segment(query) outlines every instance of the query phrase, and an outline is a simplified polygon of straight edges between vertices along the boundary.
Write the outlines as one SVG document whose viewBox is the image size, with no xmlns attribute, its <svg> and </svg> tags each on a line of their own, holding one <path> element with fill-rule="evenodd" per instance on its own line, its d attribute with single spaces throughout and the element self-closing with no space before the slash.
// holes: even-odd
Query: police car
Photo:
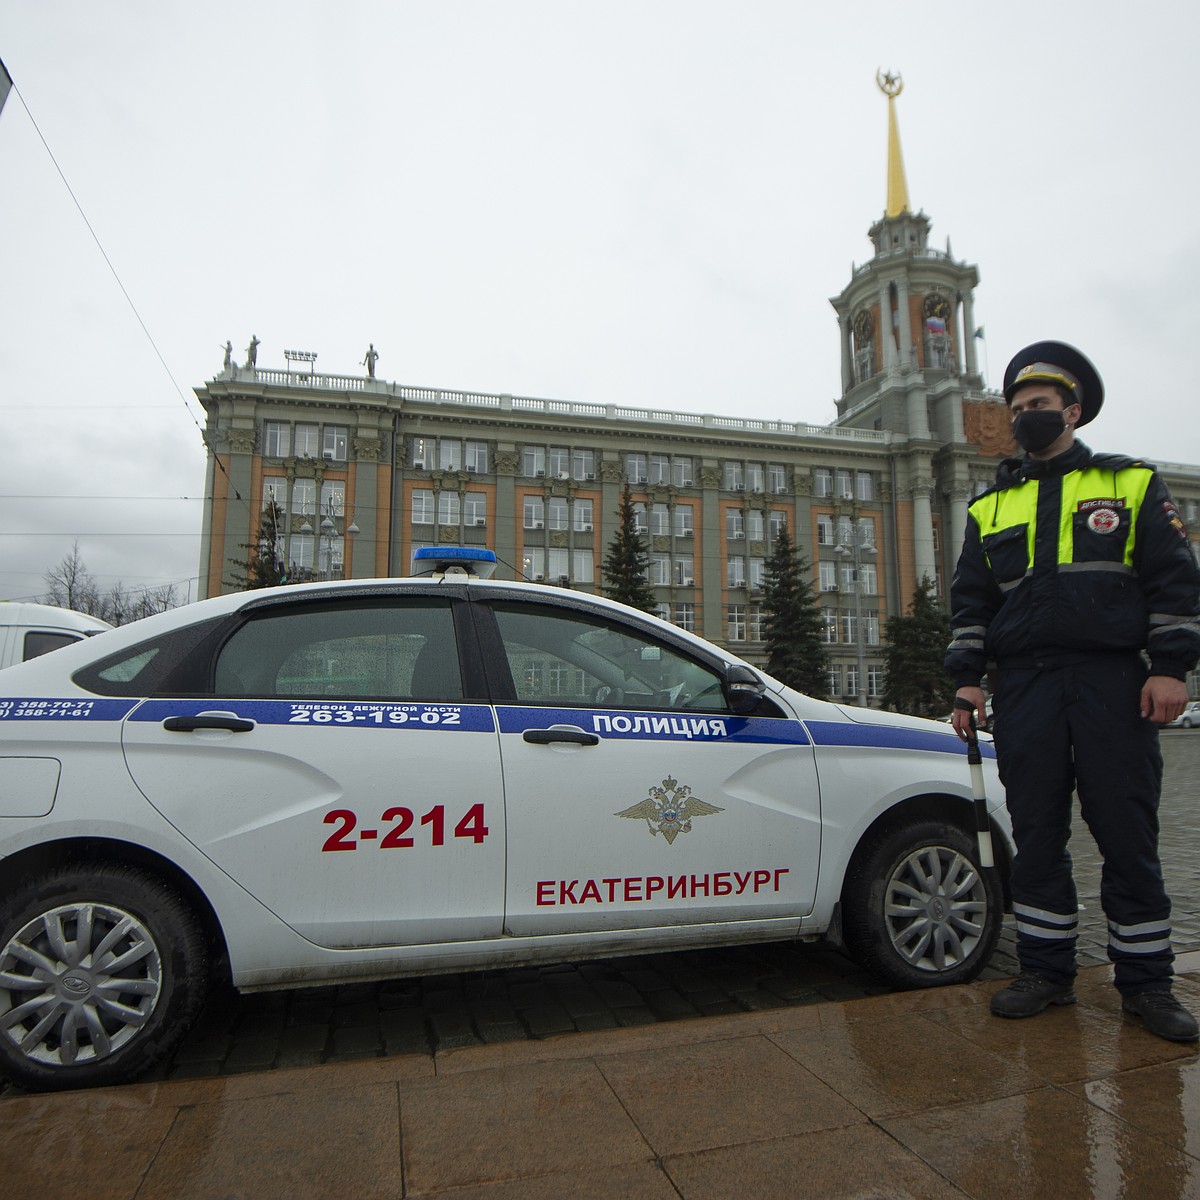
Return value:
<svg viewBox="0 0 1200 1200">
<path fill-rule="evenodd" d="M 999 869 L 980 869 L 970 774 L 961 741 L 940 723 L 818 701 L 789 689 L 703 639 L 612 601 L 557 587 L 490 580 L 486 551 L 431 547 L 408 579 L 305 584 L 222 596 L 157 615 L 2 672 L 0 697 L 0 1070 L 27 1088 L 50 1089 L 130 1080 L 171 1051 L 196 1017 L 215 974 L 249 991 L 786 938 L 835 937 L 888 984 L 915 987 L 971 980 L 991 953 L 1000 929 L 1010 840 L 990 742 L 982 748 Z"/>
</svg>

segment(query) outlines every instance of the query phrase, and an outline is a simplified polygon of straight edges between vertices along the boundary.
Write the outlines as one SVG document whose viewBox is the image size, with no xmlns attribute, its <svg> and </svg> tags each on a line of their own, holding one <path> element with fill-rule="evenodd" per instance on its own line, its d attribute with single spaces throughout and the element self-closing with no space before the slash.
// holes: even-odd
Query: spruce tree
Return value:
<svg viewBox="0 0 1200 1200">
<path fill-rule="evenodd" d="M 257 542 L 241 544 L 241 548 L 249 551 L 245 559 L 233 560 L 235 566 L 241 568 L 232 575 L 233 582 L 241 591 L 274 586 L 288 582 L 286 565 L 279 551 L 283 536 L 284 515 L 280 506 L 273 500 L 264 507 L 261 517 Z"/>
<path fill-rule="evenodd" d="M 648 580 L 649 556 L 645 541 L 636 528 L 634 503 L 631 498 L 630 487 L 626 482 L 617 511 L 617 530 L 610 544 L 603 564 L 604 594 L 610 598 L 651 614 L 655 614 L 657 603 L 654 592 Z"/>
<path fill-rule="evenodd" d="M 934 595 L 934 583 L 925 575 L 915 592 L 907 615 L 888 617 L 885 634 L 887 645 L 885 656 L 886 680 L 883 701 L 885 707 L 913 715 L 934 718 L 942 716 L 951 710 L 955 692 L 954 684 L 944 671 L 943 659 L 951 635 L 949 618 Z"/>
<path fill-rule="evenodd" d="M 823 637 L 823 626 L 818 602 L 811 583 L 807 578 L 809 565 L 792 541 L 786 524 L 783 524 L 764 567 L 764 603 L 763 626 L 767 657 L 767 671 L 786 685 L 817 698 L 827 699 L 829 660 Z"/>
</svg>

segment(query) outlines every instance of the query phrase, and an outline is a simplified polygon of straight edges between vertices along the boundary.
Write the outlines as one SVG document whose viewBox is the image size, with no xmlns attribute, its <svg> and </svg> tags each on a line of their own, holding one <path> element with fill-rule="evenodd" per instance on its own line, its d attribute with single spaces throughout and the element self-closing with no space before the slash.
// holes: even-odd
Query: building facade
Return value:
<svg viewBox="0 0 1200 1200">
<path fill-rule="evenodd" d="M 663 617 L 751 659 L 762 659 L 762 585 L 765 562 L 784 523 L 811 566 L 831 658 L 829 695 L 868 704 L 883 694 L 883 631 L 887 616 L 904 613 L 924 576 L 945 595 L 964 534 L 967 502 L 992 483 L 998 458 L 1013 451 L 1006 405 L 998 393 L 985 391 L 977 368 L 973 298 L 978 269 L 929 244 L 930 220 L 909 210 L 895 121 L 895 89 L 889 92 L 888 207 L 869 231 L 874 253 L 831 302 L 837 316 L 843 386 L 834 424 L 813 425 L 545 399 L 411 387 L 375 378 L 373 357 L 366 376 L 317 374 L 312 353 L 286 352 L 286 369 L 259 369 L 254 351 L 195 391 L 206 411 L 209 452 L 200 595 L 230 591 L 271 500 L 283 511 L 279 548 L 295 579 L 388 577 L 408 574 L 414 549 L 438 543 L 486 547 L 498 554 L 498 576 L 542 581 L 591 592 L 601 591 L 603 557 L 616 532 L 619 495 L 629 484 L 650 553 L 650 575 Z M 1200 467 L 1161 467 L 1192 529 L 1200 525 Z"/>
</svg>

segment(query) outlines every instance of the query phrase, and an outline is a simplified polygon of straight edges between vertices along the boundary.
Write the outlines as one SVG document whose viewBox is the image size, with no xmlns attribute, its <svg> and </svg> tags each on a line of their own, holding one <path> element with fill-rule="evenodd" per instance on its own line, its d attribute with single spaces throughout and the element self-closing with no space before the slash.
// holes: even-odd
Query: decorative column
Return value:
<svg viewBox="0 0 1200 1200">
<path fill-rule="evenodd" d="M 913 538 L 915 577 L 915 583 L 918 587 L 925 576 L 936 581 L 936 575 L 931 500 L 934 482 L 929 472 L 929 465 L 927 461 L 916 464 L 916 473 L 910 488 L 910 495 L 913 505 Z"/>
<path fill-rule="evenodd" d="M 963 353 L 966 364 L 967 373 L 971 375 L 978 375 L 978 371 L 975 340 L 975 329 L 973 309 L 973 294 L 970 290 L 962 294 L 963 322 L 963 336 L 964 340 Z"/>
<path fill-rule="evenodd" d="M 909 303 L 908 283 L 906 277 L 902 276 L 896 281 L 897 294 L 899 361 L 902 368 L 915 366 L 912 355 L 912 336 Z"/>
</svg>

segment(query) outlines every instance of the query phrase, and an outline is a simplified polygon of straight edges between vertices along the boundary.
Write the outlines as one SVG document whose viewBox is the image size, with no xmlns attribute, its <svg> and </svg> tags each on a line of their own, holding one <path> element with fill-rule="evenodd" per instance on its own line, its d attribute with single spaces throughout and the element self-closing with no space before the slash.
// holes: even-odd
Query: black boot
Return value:
<svg viewBox="0 0 1200 1200">
<path fill-rule="evenodd" d="M 1123 1008 L 1125 1012 L 1139 1018 L 1148 1032 L 1167 1040 L 1178 1042 L 1194 1042 L 1200 1038 L 1200 1029 L 1194 1016 L 1182 1006 L 1169 990 L 1151 990 L 1123 997 Z"/>
<path fill-rule="evenodd" d="M 1024 1018 L 1036 1015 L 1051 1005 L 1067 1005 L 1077 1003 L 1072 984 L 1056 984 L 1032 972 L 1024 971 L 1012 983 L 992 996 L 990 1007 L 994 1015 L 1011 1018 Z"/>
</svg>

